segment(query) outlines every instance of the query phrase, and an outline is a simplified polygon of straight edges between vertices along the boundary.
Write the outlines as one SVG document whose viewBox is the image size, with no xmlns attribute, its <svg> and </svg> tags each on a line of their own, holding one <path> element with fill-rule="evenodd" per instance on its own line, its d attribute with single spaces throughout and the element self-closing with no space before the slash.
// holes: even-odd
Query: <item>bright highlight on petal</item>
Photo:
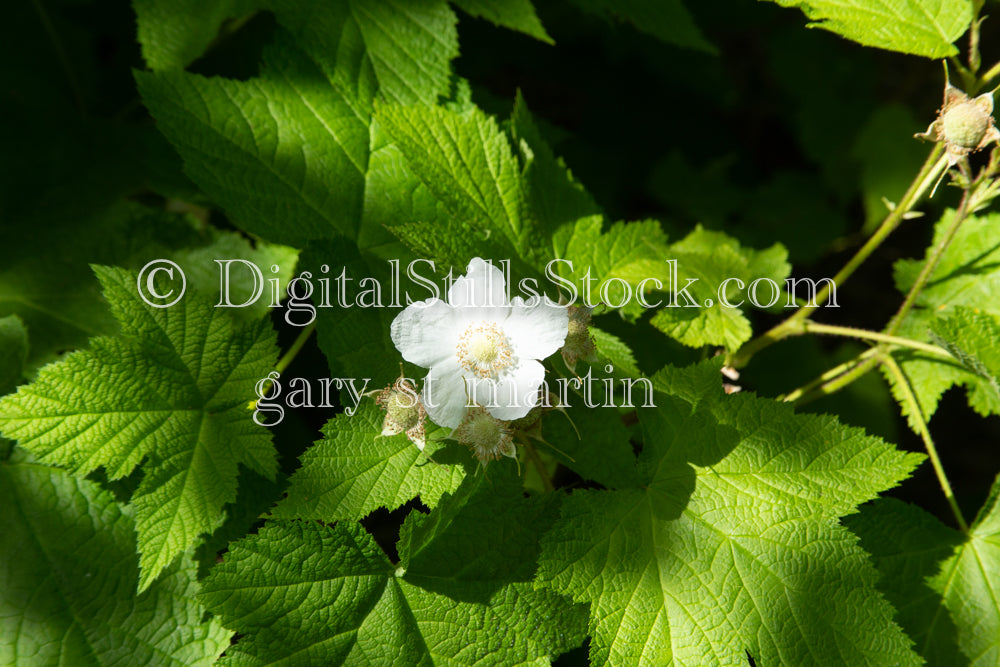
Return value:
<svg viewBox="0 0 1000 667">
<path fill-rule="evenodd" d="M 538 401 L 538 391 L 544 379 L 544 370 L 538 361 L 555 353 L 565 342 L 569 325 L 566 308 L 546 298 L 527 302 L 520 298 L 508 302 L 504 277 L 500 269 L 480 258 L 474 258 L 468 266 L 466 275 L 456 280 L 449 291 L 447 303 L 435 298 L 411 305 L 396 317 L 391 326 L 392 340 L 405 359 L 430 370 L 424 381 L 422 397 L 428 416 L 442 426 L 457 428 L 477 402 L 493 419 L 510 420 L 524 417 Z"/>
</svg>

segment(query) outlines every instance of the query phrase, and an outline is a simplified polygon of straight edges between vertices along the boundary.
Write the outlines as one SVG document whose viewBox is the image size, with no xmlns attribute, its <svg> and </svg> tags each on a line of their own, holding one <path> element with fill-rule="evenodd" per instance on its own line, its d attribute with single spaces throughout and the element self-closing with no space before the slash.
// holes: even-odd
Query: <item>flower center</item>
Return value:
<svg viewBox="0 0 1000 667">
<path fill-rule="evenodd" d="M 457 349 L 457 355 L 460 365 L 466 370 L 482 378 L 496 377 L 514 363 L 509 343 L 502 330 L 493 322 L 483 321 L 469 325 L 460 337 Z"/>
</svg>

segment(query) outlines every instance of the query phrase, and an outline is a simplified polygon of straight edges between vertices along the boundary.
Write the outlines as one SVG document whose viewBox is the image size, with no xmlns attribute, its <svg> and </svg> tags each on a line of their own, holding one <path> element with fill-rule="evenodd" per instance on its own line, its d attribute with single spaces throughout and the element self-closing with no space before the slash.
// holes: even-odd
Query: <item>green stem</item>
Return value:
<svg viewBox="0 0 1000 667">
<path fill-rule="evenodd" d="M 310 336 L 316 328 L 315 320 L 302 330 L 287 352 L 283 356 L 276 365 L 275 368 L 279 373 L 283 373 L 292 362 L 305 344 Z"/>
<path fill-rule="evenodd" d="M 841 286 L 854 272 L 884 241 L 898 226 L 936 181 L 948 164 L 947 157 L 943 155 L 943 146 L 938 142 L 931 151 L 927 159 L 901 200 L 883 221 L 879 227 L 869 239 L 833 278 L 832 284 L 826 281 L 813 302 L 798 310 L 785 320 L 760 336 L 748 342 L 727 360 L 727 365 L 737 368 L 745 366 L 756 353 L 776 342 L 789 336 L 803 333 L 802 322 L 825 302 L 832 288 Z"/>
<path fill-rule="evenodd" d="M 787 394 L 778 397 L 778 400 L 789 402 L 796 402 L 805 395 L 824 385 L 829 381 L 841 375 L 866 358 L 872 356 L 875 352 L 875 348 L 870 348 L 857 356 L 830 369 L 808 383 L 797 389 Z"/>
<path fill-rule="evenodd" d="M 869 356 L 860 356 L 855 360 L 861 360 L 849 370 L 811 390 L 795 400 L 795 405 L 800 406 L 839 391 L 862 377 L 877 365 L 877 348 L 871 348 Z"/>
<path fill-rule="evenodd" d="M 974 76 L 978 73 L 981 65 L 980 44 L 980 28 L 982 20 L 979 15 L 986 0 L 973 0 L 972 5 L 973 11 L 972 15 L 973 17 L 970 27 L 969 34 L 969 51 L 968 55 L 969 69 L 970 74 Z"/>
<path fill-rule="evenodd" d="M 924 442 L 929 457 L 940 485 L 958 525 L 963 532 L 968 532 L 968 526 L 959 508 L 930 434 L 920 406 L 914 394 L 908 378 L 890 354 L 881 354 L 878 358 L 896 379 L 896 384 L 910 408 L 910 414 L 916 422 L 919 433 Z"/>
<path fill-rule="evenodd" d="M 980 84 L 977 90 L 970 91 L 969 95 L 974 94 L 979 91 L 978 90 L 986 87 L 998 76 L 1000 76 L 1000 62 L 997 62 L 988 70 L 980 78 Z"/>
<path fill-rule="evenodd" d="M 805 331 L 810 333 L 825 334 L 875 341 L 901 347 L 913 349 L 941 356 L 952 358 L 951 354 L 943 348 L 907 338 L 894 336 L 859 328 L 820 324 L 807 319 L 803 324 Z"/>
<path fill-rule="evenodd" d="M 297 337 L 293 344 L 277 363 L 274 370 L 280 374 L 284 372 L 293 361 L 297 355 L 301 350 L 316 327 L 315 319 L 312 323 L 304 328 Z M 273 385 L 273 381 L 268 378 L 263 387 L 262 395 L 266 396 Z M 250 405 L 255 406 L 256 400 Z"/>
<path fill-rule="evenodd" d="M 942 239 L 933 250 L 897 312 L 890 321 L 886 328 L 885 334 L 891 336 L 897 332 L 905 317 L 912 308 L 944 253 L 954 238 L 960 226 L 968 216 L 968 203 L 969 197 L 967 192 L 963 197 L 962 201 Z"/>
<path fill-rule="evenodd" d="M 40 0 L 31 0 L 47 35 L 51 42 L 57 58 L 67 78 L 76 105 L 81 114 L 86 115 L 87 111 L 86 101 L 71 61 L 68 56 L 63 45 Z"/>
</svg>

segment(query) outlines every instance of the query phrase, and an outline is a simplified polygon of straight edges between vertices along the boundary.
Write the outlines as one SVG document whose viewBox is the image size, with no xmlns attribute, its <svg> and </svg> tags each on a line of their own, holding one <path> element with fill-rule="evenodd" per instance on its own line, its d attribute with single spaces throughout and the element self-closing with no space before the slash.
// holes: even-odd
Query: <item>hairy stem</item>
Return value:
<svg viewBox="0 0 1000 667">
<path fill-rule="evenodd" d="M 859 328 L 820 324 L 807 319 L 803 324 L 805 331 L 809 333 L 825 334 L 874 341 L 890 345 L 912 349 L 950 358 L 953 357 L 948 351 L 941 347 L 902 337 L 894 336 Z"/>
<path fill-rule="evenodd" d="M 968 532 L 968 526 L 959 508 L 930 434 L 920 406 L 916 398 L 909 381 L 904 372 L 889 353 L 879 355 L 878 359 L 889 371 L 895 378 L 905 401 L 910 406 L 910 413 L 917 425 L 918 431 L 924 442 L 925 447 L 940 485 L 955 518 L 957 523 L 963 532 Z"/>
<path fill-rule="evenodd" d="M 891 336 L 897 332 L 905 317 L 909 312 L 953 239 L 961 225 L 968 216 L 968 203 L 969 197 L 967 192 L 962 201 L 942 239 L 933 250 L 897 312 L 890 321 L 886 328 L 885 334 Z"/>
</svg>

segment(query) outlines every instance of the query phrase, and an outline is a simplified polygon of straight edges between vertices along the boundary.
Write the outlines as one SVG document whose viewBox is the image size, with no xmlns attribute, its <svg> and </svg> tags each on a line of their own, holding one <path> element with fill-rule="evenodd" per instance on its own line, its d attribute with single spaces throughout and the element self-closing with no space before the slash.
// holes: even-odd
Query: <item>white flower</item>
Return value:
<svg viewBox="0 0 1000 667">
<path fill-rule="evenodd" d="M 544 379 L 544 369 L 539 361 L 556 352 L 564 343 L 568 329 L 568 317 L 565 308 L 548 299 L 534 298 L 532 303 L 516 297 L 508 303 L 504 277 L 499 269 L 478 257 L 469 263 L 466 275 L 456 280 L 449 290 L 447 302 L 434 298 L 410 305 L 391 324 L 391 338 L 404 359 L 430 370 L 424 381 L 422 397 L 428 416 L 439 425 L 456 429 L 466 415 L 467 405 L 482 404 L 494 418 L 507 421 L 524 417 L 538 401 L 538 391 Z"/>
</svg>

